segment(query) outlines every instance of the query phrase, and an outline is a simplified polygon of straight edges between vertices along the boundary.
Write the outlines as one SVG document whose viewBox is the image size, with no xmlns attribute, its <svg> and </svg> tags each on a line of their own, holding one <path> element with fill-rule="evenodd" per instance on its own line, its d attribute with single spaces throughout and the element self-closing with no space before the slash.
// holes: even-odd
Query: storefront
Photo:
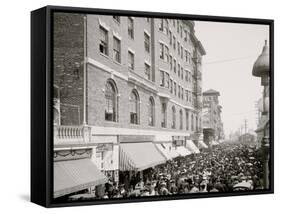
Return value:
<svg viewBox="0 0 281 214">
<path fill-rule="evenodd" d="M 107 182 L 107 178 L 103 174 L 92 161 L 90 158 L 92 150 L 87 148 L 88 149 L 67 150 L 55 151 L 54 154 L 54 198 L 57 198 L 65 196 L 76 193 L 83 190 L 89 192 L 88 190 L 96 186 L 104 184 Z"/>
<path fill-rule="evenodd" d="M 118 174 L 119 176 L 118 169 L 119 171 L 118 162 L 118 156 L 119 150 L 117 142 L 117 136 L 113 136 L 95 135 L 91 139 L 94 146 L 92 147 L 93 151 L 92 159 L 95 163 L 98 168 L 107 176 L 107 178 L 113 182 L 117 182 L 118 183 L 119 178 Z"/>
<path fill-rule="evenodd" d="M 120 182 L 124 183 L 127 188 L 132 185 L 134 186 L 139 180 L 144 179 L 149 173 L 151 168 L 162 164 L 166 163 L 166 159 L 157 148 L 153 142 L 154 136 L 123 135 L 119 137 L 119 160 L 120 178 Z"/>
</svg>

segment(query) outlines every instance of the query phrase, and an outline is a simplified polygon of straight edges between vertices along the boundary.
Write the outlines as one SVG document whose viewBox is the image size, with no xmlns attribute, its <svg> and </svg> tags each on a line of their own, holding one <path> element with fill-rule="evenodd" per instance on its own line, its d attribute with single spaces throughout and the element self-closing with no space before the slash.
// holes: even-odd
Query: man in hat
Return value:
<svg viewBox="0 0 281 214">
<path fill-rule="evenodd" d="M 178 193 L 178 189 L 175 183 L 175 180 L 171 180 L 170 182 L 169 191 L 171 194 L 177 194 Z"/>
<path fill-rule="evenodd" d="M 159 193 L 161 195 L 168 195 L 169 193 L 168 189 L 166 188 L 166 184 L 163 180 L 160 184 L 160 188 Z"/>
</svg>

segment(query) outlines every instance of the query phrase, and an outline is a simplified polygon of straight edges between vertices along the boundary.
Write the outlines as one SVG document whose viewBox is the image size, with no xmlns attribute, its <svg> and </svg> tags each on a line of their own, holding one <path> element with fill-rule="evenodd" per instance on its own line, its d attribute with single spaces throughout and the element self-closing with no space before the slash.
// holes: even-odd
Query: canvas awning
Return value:
<svg viewBox="0 0 281 214">
<path fill-rule="evenodd" d="M 170 154 L 169 149 L 168 147 L 167 149 L 168 145 L 166 145 L 163 143 L 159 143 L 155 144 L 156 147 L 160 152 L 167 160 L 171 160 L 173 158 Z"/>
<path fill-rule="evenodd" d="M 171 144 L 165 143 L 156 143 L 155 145 L 156 147 L 164 157 L 168 160 L 170 160 L 180 155 L 179 154 L 176 150 L 175 147 L 174 148 Z"/>
<path fill-rule="evenodd" d="M 200 153 L 199 149 L 197 147 L 193 142 L 192 140 L 186 140 L 186 148 L 192 153 Z"/>
<path fill-rule="evenodd" d="M 166 162 L 166 160 L 164 156 L 158 151 L 155 145 L 151 142 L 144 142 L 140 143 L 121 143 L 119 153 L 120 151 L 119 162 L 119 169 L 122 171 L 126 171 L 135 170 L 140 171 Z"/>
<path fill-rule="evenodd" d="M 208 147 L 203 141 L 199 141 L 199 148 L 208 148 Z"/>
<path fill-rule="evenodd" d="M 216 141 L 212 141 L 211 143 L 210 141 L 210 145 L 215 146 L 215 145 L 219 145 L 220 144 Z"/>
<path fill-rule="evenodd" d="M 178 156 L 183 156 L 183 157 L 191 154 L 191 152 L 186 148 L 182 146 L 178 146 L 180 147 L 176 147 L 176 152 L 180 155 Z"/>
<path fill-rule="evenodd" d="M 90 159 L 80 159 L 76 160 L 72 160 L 60 161 L 54 162 L 54 198 L 60 197 L 65 195 L 85 189 L 89 188 L 89 187 L 98 185 L 103 184 L 107 182 L 107 178 L 100 171 Z"/>
</svg>

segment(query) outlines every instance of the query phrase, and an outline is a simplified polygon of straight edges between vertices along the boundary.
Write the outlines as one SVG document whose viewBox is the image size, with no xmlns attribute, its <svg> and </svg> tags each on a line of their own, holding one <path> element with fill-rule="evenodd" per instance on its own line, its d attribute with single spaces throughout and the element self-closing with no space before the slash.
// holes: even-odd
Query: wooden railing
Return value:
<svg viewBox="0 0 281 214">
<path fill-rule="evenodd" d="M 86 126 L 72 126 L 58 125 L 54 125 L 54 144 L 71 143 L 81 143 L 81 144 L 90 142 L 90 127 Z"/>
</svg>

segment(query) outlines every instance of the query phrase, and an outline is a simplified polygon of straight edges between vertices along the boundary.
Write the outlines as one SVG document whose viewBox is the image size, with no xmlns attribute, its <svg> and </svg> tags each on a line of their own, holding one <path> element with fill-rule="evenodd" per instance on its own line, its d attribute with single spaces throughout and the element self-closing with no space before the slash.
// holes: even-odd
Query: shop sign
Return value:
<svg viewBox="0 0 281 214">
<path fill-rule="evenodd" d="M 120 135 L 119 138 L 119 142 L 125 142 L 123 143 L 128 142 L 132 143 L 135 142 L 152 142 L 154 140 L 154 136 L 152 135 Z"/>
</svg>

